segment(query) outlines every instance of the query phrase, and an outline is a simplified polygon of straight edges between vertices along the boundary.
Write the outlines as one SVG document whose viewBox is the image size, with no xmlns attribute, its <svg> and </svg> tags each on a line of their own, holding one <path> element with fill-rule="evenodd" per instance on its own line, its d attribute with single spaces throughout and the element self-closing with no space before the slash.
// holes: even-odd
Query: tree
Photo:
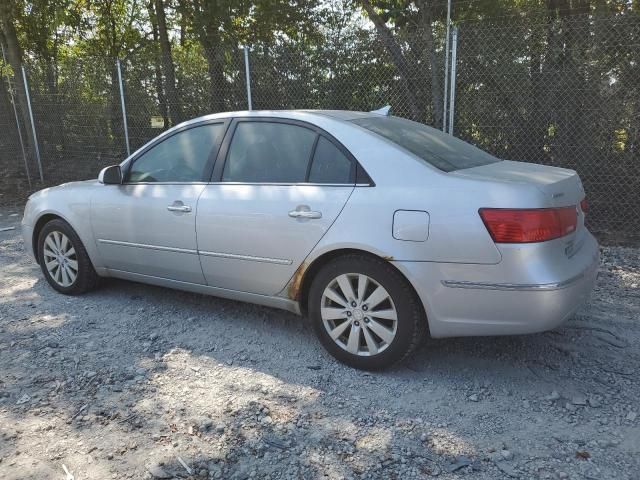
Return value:
<svg viewBox="0 0 640 480">
<path fill-rule="evenodd" d="M 412 118 L 417 121 L 422 120 L 423 114 L 415 94 L 414 86 L 410 80 L 411 76 L 409 62 L 403 53 L 401 47 L 390 29 L 387 25 L 381 14 L 378 13 L 370 0 L 361 0 L 361 5 L 373 23 L 381 40 L 388 52 L 391 60 L 397 69 L 400 80 L 409 108 Z"/>
<path fill-rule="evenodd" d="M 142 9 L 137 0 L 101 0 L 100 2 L 90 3 L 88 8 L 83 12 L 85 27 L 91 30 L 91 34 L 82 39 L 81 46 L 86 55 L 92 55 L 105 60 L 110 76 L 110 106 L 111 132 L 119 135 L 122 130 L 122 118 L 120 108 L 120 95 L 118 87 L 118 76 L 115 66 L 116 60 L 124 60 L 145 44 L 146 34 L 140 27 L 143 22 Z"/>
<path fill-rule="evenodd" d="M 26 97 L 26 90 L 21 73 L 23 58 L 23 51 L 19 43 L 17 31 L 15 25 L 17 13 L 17 9 L 15 3 L 10 0 L 0 0 L 0 43 L 4 49 L 7 60 L 13 71 L 13 85 L 15 89 L 14 101 L 18 103 L 18 109 L 22 123 L 21 127 L 22 131 L 26 133 L 25 138 L 27 142 L 27 146 L 33 147 L 35 143 L 30 128 L 30 123 L 29 110 Z"/>
<path fill-rule="evenodd" d="M 174 62 L 172 54 L 172 49 L 168 34 L 164 0 L 154 0 L 155 14 L 158 32 L 158 38 L 160 46 L 162 58 L 162 65 L 168 110 L 168 114 L 171 119 L 173 124 L 179 123 L 182 119 L 180 101 L 176 89 L 176 79 Z"/>
<path fill-rule="evenodd" d="M 154 68 L 154 81 L 159 109 L 164 121 L 164 125 L 169 125 L 169 114 L 165 95 L 164 91 L 162 69 L 162 65 L 158 51 L 158 48 L 154 48 L 155 53 L 153 62 Z M 158 28 L 154 5 L 154 0 L 149 0 L 147 6 L 149 14 L 149 18 L 152 28 L 153 42 L 154 46 L 159 44 L 159 37 Z"/>
<path fill-rule="evenodd" d="M 443 31 L 446 8 L 443 3 L 432 0 L 360 0 L 358 3 L 375 26 L 376 31 L 398 73 L 410 115 L 414 120 L 425 121 L 430 117 L 433 124 L 440 127 L 443 119 L 443 89 L 442 78 L 444 70 L 444 63 L 441 58 L 444 47 L 435 37 L 434 30 L 440 21 Z M 424 88 L 427 82 L 430 87 L 428 91 Z M 425 82 L 426 77 L 429 81 Z"/>
<path fill-rule="evenodd" d="M 181 6 L 188 18 L 193 32 L 200 43 L 207 61 L 210 84 L 210 109 L 215 112 L 224 110 L 227 87 L 225 76 L 225 66 L 235 58 L 236 68 L 240 67 L 238 50 L 241 45 L 272 41 L 281 33 L 291 38 L 296 38 L 314 28 L 308 20 L 317 4 L 317 0 L 289 0 L 278 2 L 267 0 L 195 0 Z"/>
</svg>

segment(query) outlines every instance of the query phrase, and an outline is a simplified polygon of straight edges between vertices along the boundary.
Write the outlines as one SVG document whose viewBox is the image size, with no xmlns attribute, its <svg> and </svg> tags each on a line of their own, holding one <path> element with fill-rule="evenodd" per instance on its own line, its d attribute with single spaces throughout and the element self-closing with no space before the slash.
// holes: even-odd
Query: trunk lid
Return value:
<svg viewBox="0 0 640 480">
<path fill-rule="evenodd" d="M 452 175 L 482 180 L 531 185 L 535 186 L 545 194 L 549 203 L 548 207 L 557 207 L 578 205 L 585 196 L 583 186 L 577 173 L 573 170 L 536 164 L 507 160 L 477 167 L 451 172 Z"/>
</svg>

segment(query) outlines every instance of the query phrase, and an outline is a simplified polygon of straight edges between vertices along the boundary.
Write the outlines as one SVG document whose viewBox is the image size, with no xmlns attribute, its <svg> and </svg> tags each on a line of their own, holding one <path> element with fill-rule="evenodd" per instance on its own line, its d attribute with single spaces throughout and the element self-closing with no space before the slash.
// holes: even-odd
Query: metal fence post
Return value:
<svg viewBox="0 0 640 480">
<path fill-rule="evenodd" d="M 450 108 L 449 119 L 449 126 L 448 131 L 449 135 L 453 135 L 455 110 L 455 100 L 456 78 L 456 63 L 457 51 L 458 29 L 457 27 L 454 27 L 452 34 L 452 45 L 451 68 L 451 78 L 450 99 L 449 104 Z"/>
<path fill-rule="evenodd" d="M 24 66 L 21 66 L 23 80 L 29 113 L 32 129 L 34 144 L 41 182 L 44 182 L 43 176 L 43 172 L 40 154 L 36 132 L 35 124 L 32 109 L 31 103 L 28 83 L 26 73 Z"/>
<path fill-rule="evenodd" d="M 27 158 L 20 124 L 16 106 L 10 79 L 7 74 L 7 80 L 10 98 L 12 105 L 20 144 L 26 173 L 29 186 L 30 189 L 32 185 L 30 174 L 30 171 Z M 6 66 L 7 62 L 3 45 L 0 44 L 0 48 L 2 49 L 2 55 L 3 61 Z"/>
<path fill-rule="evenodd" d="M 245 75 L 248 106 L 248 110 L 251 111 L 252 109 L 251 82 L 249 62 L 249 49 L 246 45 L 243 47 L 244 51 Z"/>
<path fill-rule="evenodd" d="M 445 70 L 444 79 L 443 110 L 442 131 L 446 133 L 447 129 L 447 105 L 448 85 L 449 61 L 450 39 L 450 27 L 451 5 L 451 0 L 448 0 L 447 15 L 446 31 L 445 52 L 445 64 L 444 62 Z"/>
<path fill-rule="evenodd" d="M 128 128 L 126 110 L 124 94 L 122 78 L 121 71 L 121 64 L 119 59 L 116 60 L 119 85 L 119 89 L 121 102 L 121 106 L 123 121 L 123 127 L 125 138 L 127 154 L 127 157 L 130 156 L 130 148 L 128 132 Z"/>
</svg>

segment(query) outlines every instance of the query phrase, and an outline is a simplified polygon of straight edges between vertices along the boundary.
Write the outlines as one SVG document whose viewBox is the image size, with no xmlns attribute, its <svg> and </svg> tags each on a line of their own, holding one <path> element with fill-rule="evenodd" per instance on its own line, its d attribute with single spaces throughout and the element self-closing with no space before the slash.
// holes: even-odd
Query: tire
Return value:
<svg viewBox="0 0 640 480">
<path fill-rule="evenodd" d="M 387 368 L 403 360 L 415 349 L 425 334 L 427 322 L 421 303 L 408 281 L 389 263 L 378 258 L 357 254 L 349 254 L 332 260 L 320 269 L 312 282 L 309 293 L 308 311 L 312 326 L 321 343 L 330 354 L 343 363 L 355 368 L 367 370 L 378 370 Z M 343 294 L 345 290 L 352 295 Z M 376 304 L 381 298 L 385 299 Z"/>
<path fill-rule="evenodd" d="M 56 219 L 48 222 L 41 230 L 38 237 L 38 260 L 47 282 L 58 292 L 68 295 L 79 295 L 91 290 L 97 286 L 99 278 L 95 271 L 85 248 L 77 234 L 68 223 L 60 219 Z M 62 260 L 66 268 L 55 268 L 55 263 L 59 265 Z M 67 255 L 57 255 L 66 249 Z M 51 272 L 48 265 L 53 265 Z M 72 275 L 75 270 L 75 277 Z"/>
</svg>

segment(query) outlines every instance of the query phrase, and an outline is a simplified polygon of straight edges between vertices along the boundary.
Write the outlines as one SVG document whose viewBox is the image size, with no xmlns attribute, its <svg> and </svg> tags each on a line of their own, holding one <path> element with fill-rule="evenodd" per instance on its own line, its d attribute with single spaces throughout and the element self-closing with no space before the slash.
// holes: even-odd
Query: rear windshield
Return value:
<svg viewBox="0 0 640 480">
<path fill-rule="evenodd" d="M 351 120 L 351 122 L 385 138 L 409 151 L 431 165 L 446 172 L 490 164 L 501 160 L 480 149 L 468 143 L 435 129 L 419 123 L 397 117 L 366 117 Z"/>
</svg>

